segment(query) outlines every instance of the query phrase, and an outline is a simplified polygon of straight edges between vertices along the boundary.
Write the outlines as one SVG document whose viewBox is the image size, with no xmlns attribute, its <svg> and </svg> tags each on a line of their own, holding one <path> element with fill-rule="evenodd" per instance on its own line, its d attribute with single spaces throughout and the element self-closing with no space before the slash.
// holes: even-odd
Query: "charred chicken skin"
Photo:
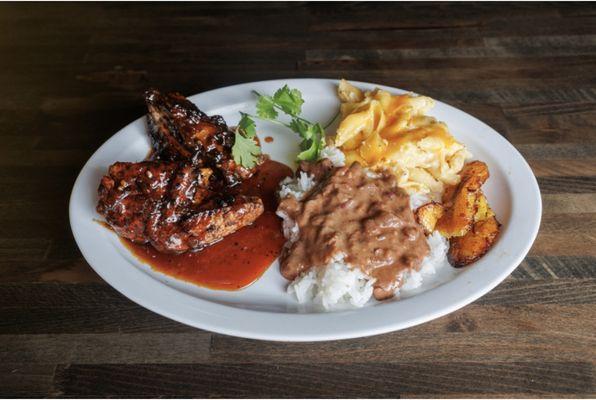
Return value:
<svg viewBox="0 0 596 400">
<path fill-rule="evenodd" d="M 208 116 L 197 108 L 194 104 L 179 93 L 162 94 L 158 91 L 152 89 L 145 92 L 145 99 L 148 109 L 148 128 L 153 147 L 152 158 L 156 160 L 173 161 L 191 161 L 196 164 L 213 168 L 216 175 L 224 181 L 226 185 L 232 186 L 249 177 L 253 171 L 242 167 L 234 162 L 231 151 L 234 141 L 234 133 L 230 130 L 221 116 Z"/>
<path fill-rule="evenodd" d="M 118 235 L 138 243 L 149 243 L 159 251 L 169 253 L 180 253 L 192 250 L 199 250 L 216 242 L 239 229 L 254 222 L 264 211 L 261 198 L 237 194 L 236 186 L 244 179 L 250 176 L 254 171 L 243 168 L 235 163 L 231 154 L 234 138 L 234 134 L 219 116 L 209 117 L 181 95 L 176 93 L 164 95 L 154 90 L 146 92 L 146 99 L 149 110 L 148 125 L 154 151 L 148 161 L 132 163 L 126 162 L 116 162 L 102 179 L 98 190 L 99 198 L 97 210 Z"/>
</svg>

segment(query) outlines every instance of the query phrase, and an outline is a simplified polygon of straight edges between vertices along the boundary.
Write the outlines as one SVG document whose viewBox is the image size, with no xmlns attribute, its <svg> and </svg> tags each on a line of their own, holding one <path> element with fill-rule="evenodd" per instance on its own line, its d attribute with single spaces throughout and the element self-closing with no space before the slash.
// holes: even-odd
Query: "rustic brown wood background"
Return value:
<svg viewBox="0 0 596 400">
<path fill-rule="evenodd" d="M 135 396 L 260 397 L 361 396 L 369 397 L 428 396 L 595 396 L 596 339 L 596 4 L 297 4 L 3 4 L 0 12 L 0 396 Z M 83 259 L 71 235 L 67 212 L 70 189 L 83 163 L 109 136 L 145 112 L 140 94 L 149 85 L 191 94 L 235 83 L 285 77 L 343 77 L 406 88 L 450 103 L 491 124 L 519 149 L 532 166 L 541 187 L 544 209 L 541 231 L 529 255 L 510 277 L 485 297 L 451 315 L 404 331 L 363 339 L 311 344 L 287 344 L 238 339 L 194 329 L 161 317 L 129 301 L 103 282 Z"/>
</svg>

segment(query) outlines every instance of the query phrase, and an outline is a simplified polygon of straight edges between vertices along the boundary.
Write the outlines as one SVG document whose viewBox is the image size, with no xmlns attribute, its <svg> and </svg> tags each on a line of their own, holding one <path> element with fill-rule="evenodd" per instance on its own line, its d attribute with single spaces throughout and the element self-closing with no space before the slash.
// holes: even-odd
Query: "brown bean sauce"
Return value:
<svg viewBox="0 0 596 400">
<path fill-rule="evenodd" d="M 190 252 L 177 255 L 161 253 L 149 245 L 136 244 L 121 238 L 126 247 L 140 260 L 149 265 L 155 270 L 188 282 L 212 289 L 227 290 L 238 290 L 249 285 L 259 278 L 279 255 L 285 242 L 281 229 L 281 224 L 275 212 L 277 206 L 276 191 L 281 180 L 292 175 L 291 169 L 285 165 L 268 159 L 259 166 L 254 175 L 243 183 L 240 190 L 243 194 L 259 196 L 263 200 L 265 211 L 254 223 L 239 230 L 216 243 L 198 252 Z"/>
<path fill-rule="evenodd" d="M 345 262 L 358 267 L 366 274 L 376 279 L 374 286 L 374 296 L 378 299 L 389 298 L 401 284 L 398 278 L 400 272 L 407 269 L 419 269 L 422 261 L 429 251 L 422 228 L 417 224 L 409 205 L 409 196 L 398 187 L 395 176 L 389 173 L 382 173 L 377 177 L 369 177 L 361 166 L 356 163 L 349 167 L 330 169 L 325 164 L 312 165 L 313 173 L 321 181 L 301 202 L 292 197 L 285 197 L 278 207 L 297 223 L 299 228 L 299 238 L 283 252 L 281 262 L 281 274 L 292 281 L 302 272 L 314 267 L 327 265 L 337 253 L 345 254 Z M 327 175 L 321 178 L 327 168 Z"/>
</svg>

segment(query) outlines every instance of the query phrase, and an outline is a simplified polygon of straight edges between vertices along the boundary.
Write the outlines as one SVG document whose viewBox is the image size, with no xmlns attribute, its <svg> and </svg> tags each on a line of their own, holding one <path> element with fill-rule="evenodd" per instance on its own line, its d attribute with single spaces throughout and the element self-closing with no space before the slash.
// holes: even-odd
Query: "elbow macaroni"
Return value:
<svg viewBox="0 0 596 400">
<path fill-rule="evenodd" d="M 425 114 L 434 106 L 434 101 L 429 97 L 409 95 L 392 96 L 389 92 L 377 89 L 364 93 L 343 79 L 338 86 L 338 94 L 341 102 L 340 111 L 342 118 L 333 143 L 344 152 L 347 164 L 358 162 L 373 169 L 388 168 L 397 176 L 399 186 L 411 194 L 415 193 L 426 194 L 439 198 L 445 185 L 456 184 L 459 179 L 458 174 L 465 162 L 471 155 L 463 144 L 459 143 L 449 132 L 445 124 Z"/>
</svg>

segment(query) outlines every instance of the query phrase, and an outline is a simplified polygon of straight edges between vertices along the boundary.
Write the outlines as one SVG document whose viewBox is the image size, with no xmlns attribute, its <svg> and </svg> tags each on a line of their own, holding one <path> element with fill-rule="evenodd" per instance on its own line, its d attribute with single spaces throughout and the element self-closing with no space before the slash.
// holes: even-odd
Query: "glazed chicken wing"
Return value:
<svg viewBox="0 0 596 400">
<path fill-rule="evenodd" d="M 198 167 L 188 163 L 170 163 L 154 161 L 146 161 L 137 163 L 115 163 L 102 179 L 99 189 L 99 201 L 97 210 L 119 235 L 138 243 L 149 243 L 159 251 L 169 253 L 179 253 L 203 248 L 255 221 L 263 212 L 263 202 L 257 197 L 250 197 L 214 191 L 210 186 L 211 169 Z"/>
<path fill-rule="evenodd" d="M 116 162 L 108 169 L 108 174 L 102 177 L 98 191 L 99 201 L 96 208 L 98 213 L 104 216 L 107 222 L 118 235 L 137 243 L 146 243 L 148 239 L 145 232 L 146 220 L 150 214 L 156 212 L 169 187 L 171 178 L 177 167 L 176 163 L 156 162 L 147 161 L 138 163 Z"/>
<path fill-rule="evenodd" d="M 153 148 L 150 160 L 136 163 L 117 162 L 110 167 L 107 175 L 101 180 L 97 210 L 120 236 L 138 243 L 149 243 L 161 252 L 176 253 L 200 249 L 218 241 L 258 218 L 264 210 L 262 201 L 257 197 L 237 195 L 237 188 L 239 183 L 253 174 L 254 170 L 244 168 L 235 163 L 231 151 L 236 137 L 220 116 L 208 116 L 183 96 L 177 93 L 163 94 L 156 90 L 148 90 L 145 95 L 148 111 L 148 128 Z"/>
<path fill-rule="evenodd" d="M 245 168 L 235 163 L 231 152 L 234 141 L 234 133 L 228 127 L 221 116 L 208 116 L 197 108 L 194 104 L 179 93 L 173 93 L 163 94 L 156 90 L 150 90 L 145 93 L 145 99 L 148 109 L 148 127 L 154 151 L 153 159 L 166 161 L 189 160 L 199 165 L 213 168 L 215 174 L 220 176 L 227 185 L 234 185 L 252 175 L 253 171 Z"/>
</svg>

